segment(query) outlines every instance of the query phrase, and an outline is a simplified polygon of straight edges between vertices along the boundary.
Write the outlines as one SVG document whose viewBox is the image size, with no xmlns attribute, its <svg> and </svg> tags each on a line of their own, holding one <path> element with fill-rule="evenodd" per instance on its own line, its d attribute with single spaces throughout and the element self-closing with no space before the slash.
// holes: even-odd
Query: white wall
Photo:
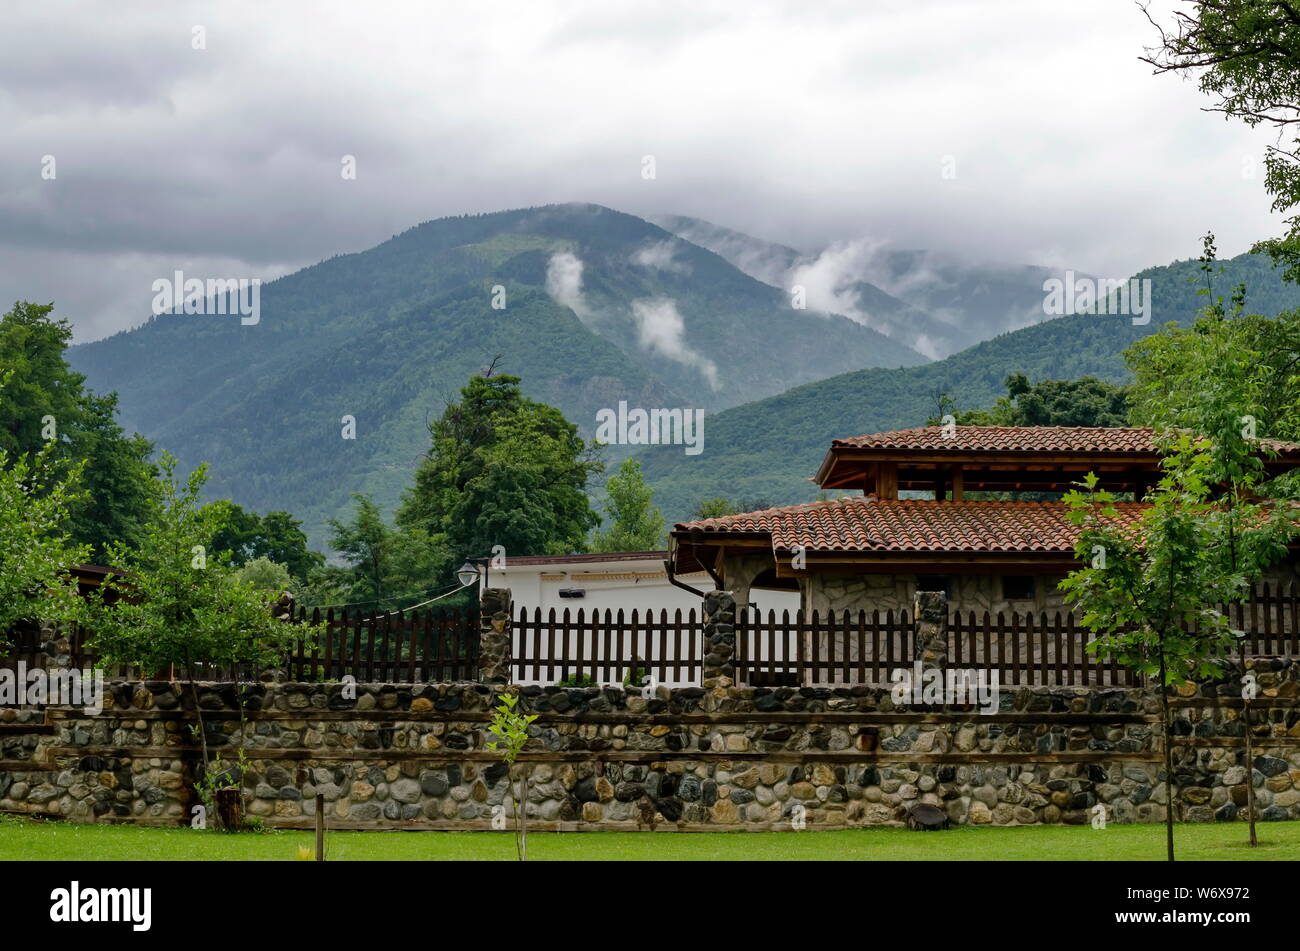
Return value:
<svg viewBox="0 0 1300 951">
<path fill-rule="evenodd" d="M 492 587 L 509 587 L 514 598 L 516 617 L 521 609 L 527 609 L 530 619 L 535 608 L 540 608 L 544 618 L 553 607 L 558 618 L 567 607 L 573 619 L 580 608 L 588 619 L 594 611 L 622 612 L 628 621 L 634 608 L 642 619 L 649 609 L 657 619 L 661 610 L 668 610 L 670 619 L 679 608 L 684 619 L 692 609 L 700 617 L 701 597 L 669 583 L 660 560 L 642 559 L 638 560 L 509 565 L 492 571 L 489 581 Z M 799 606 L 799 594 L 792 591 L 752 591 L 751 597 L 762 611 L 788 609 L 793 613 Z M 694 575 L 678 576 L 678 580 L 701 591 L 713 589 L 713 581 L 702 572 Z M 529 666 L 521 683 L 551 683 L 556 680 L 544 670 L 535 679 Z M 560 589 L 582 589 L 586 594 L 581 598 L 560 598 Z M 666 685 L 692 685 L 696 682 L 684 675 L 679 679 L 667 678 Z M 658 660 L 659 642 L 657 634 L 651 650 Z M 584 642 L 583 656 L 592 656 L 591 645 Z M 525 652 L 530 658 L 534 651 L 531 638 Z M 697 660 L 702 656 L 702 646 L 697 644 L 695 652 Z M 572 644 L 576 650 L 578 635 L 574 632 Z"/>
</svg>

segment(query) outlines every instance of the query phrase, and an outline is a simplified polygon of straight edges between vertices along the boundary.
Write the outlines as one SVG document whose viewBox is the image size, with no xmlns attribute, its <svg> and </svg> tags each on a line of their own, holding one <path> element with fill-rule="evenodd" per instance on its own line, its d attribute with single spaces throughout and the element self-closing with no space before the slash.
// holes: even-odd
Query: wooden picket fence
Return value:
<svg viewBox="0 0 1300 951">
<path fill-rule="evenodd" d="M 913 625 L 907 611 L 805 612 L 760 613 L 742 609 L 737 618 L 737 681 L 753 685 L 829 685 L 890 683 L 892 670 L 911 667 Z M 1078 622 L 1073 612 L 985 613 L 952 611 L 948 620 L 948 666 L 997 672 L 1002 686 L 1134 686 L 1141 678 L 1104 653 L 1087 649 L 1097 637 Z M 1233 629 L 1247 632 L 1243 640 L 1246 656 L 1300 656 L 1300 587 L 1257 584 L 1249 601 L 1229 606 L 1227 613 Z"/>
<path fill-rule="evenodd" d="M 893 683 L 892 672 L 900 668 L 911 670 L 913 661 L 914 622 L 908 611 L 806 612 L 768 612 L 765 618 L 746 609 L 739 613 L 737 623 L 737 681 L 752 685 L 840 685 Z M 1002 685 L 1127 685 L 1136 682 L 1133 674 L 1110 660 L 1087 651 L 1086 646 L 1095 636 L 1077 627 L 1071 614 L 1002 614 L 977 616 L 975 612 L 951 612 L 948 622 L 948 667 L 998 671 Z"/>
<path fill-rule="evenodd" d="M 766 618 L 746 607 L 737 614 L 735 663 L 738 683 L 759 686 L 796 686 L 838 683 L 885 683 L 896 666 L 911 666 L 913 625 L 909 611 L 810 612 L 796 611 L 793 620 L 788 609 L 778 618 L 775 611 L 768 610 Z"/>
<path fill-rule="evenodd" d="M 40 651 L 40 631 L 35 625 L 21 624 L 9 633 L 10 648 L 6 654 L 0 656 L 0 669 L 16 670 L 20 661 L 30 670 L 42 664 L 42 655 Z M 69 639 L 73 668 L 95 668 L 99 663 L 97 654 L 88 644 L 91 633 L 79 624 L 72 629 Z M 123 665 L 106 670 L 106 676 L 110 679 L 142 679 L 139 669 Z"/>
<path fill-rule="evenodd" d="M 1248 632 L 1245 641 L 1245 652 L 1250 656 L 1300 657 L 1300 585 L 1294 582 L 1286 586 L 1264 583 L 1255 585 L 1251 598 L 1247 601 L 1229 606 L 1228 615 L 1234 629 Z"/>
<path fill-rule="evenodd" d="M 297 681 L 336 681 L 349 674 L 359 682 L 385 682 L 404 683 L 472 680 L 477 677 L 479 638 L 478 611 L 448 608 L 366 614 L 358 612 L 313 609 L 310 613 L 300 607 L 292 608 L 291 621 L 323 626 L 318 637 L 297 638 L 284 661 L 288 678 Z"/>
<path fill-rule="evenodd" d="M 549 684 L 581 680 L 606 684 L 647 676 L 662 684 L 700 684 L 703 674 L 703 619 L 697 610 L 520 610 L 513 619 L 512 671 L 515 682 Z M 289 620 L 321 626 L 321 636 L 298 637 L 284 658 L 286 676 L 296 681 L 336 681 L 348 674 L 362 682 L 432 682 L 476 679 L 479 649 L 478 609 L 434 608 L 376 614 L 294 607 Z M 760 686 L 888 684 L 895 668 L 912 666 L 914 623 L 909 611 L 759 612 L 743 607 L 737 614 L 735 663 L 738 683 Z M 1126 686 L 1138 683 L 1136 675 L 1087 647 L 1095 637 L 1080 625 L 1072 612 L 999 613 L 952 611 L 948 623 L 949 667 L 997 671 L 1002 685 Z M 1242 643 L 1248 656 L 1300 657 L 1300 586 L 1263 583 L 1255 587 L 1250 601 L 1230 606 L 1228 616 L 1234 629 L 1247 631 Z M 12 646 L 0 667 L 14 668 L 20 660 L 31 666 L 39 661 L 39 631 L 21 626 L 10 634 Z M 89 633 L 77 628 L 71 636 L 74 666 L 94 666 L 97 660 Z M 252 679 L 261 672 L 210 667 L 197 672 L 206 679 Z M 117 668 L 106 673 L 120 679 L 170 674 Z"/>
<path fill-rule="evenodd" d="M 593 682 L 603 684 L 622 683 L 633 670 L 638 681 L 644 675 L 661 684 L 699 684 L 702 677 L 702 620 L 695 610 L 630 611 L 550 609 L 544 616 L 539 608 L 521 608 L 513 621 L 512 647 L 514 679 L 522 683 Z"/>
<path fill-rule="evenodd" d="M 1139 676 L 1106 654 L 1087 648 L 1097 636 L 1078 626 L 1072 612 L 1012 613 L 1008 616 L 971 612 L 952 612 L 948 626 L 949 667 L 999 672 L 999 684 L 1019 686 L 1134 686 L 1140 683 Z"/>
</svg>

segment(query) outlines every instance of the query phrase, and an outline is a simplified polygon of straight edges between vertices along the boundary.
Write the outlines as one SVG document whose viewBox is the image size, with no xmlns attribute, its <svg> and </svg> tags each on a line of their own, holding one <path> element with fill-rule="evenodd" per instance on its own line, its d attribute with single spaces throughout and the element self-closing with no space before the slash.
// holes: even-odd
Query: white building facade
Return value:
<svg viewBox="0 0 1300 951">
<path fill-rule="evenodd" d="M 591 610 L 624 612 L 653 610 L 657 615 L 660 610 L 700 610 L 702 597 L 670 583 L 664 564 L 667 551 L 625 553 L 507 557 L 506 567 L 490 568 L 489 585 L 511 589 L 516 611 L 540 608 L 545 615 L 552 607 L 558 614 L 568 607 L 573 612 L 582 607 L 589 616 Z M 770 609 L 796 611 L 800 605 L 798 591 L 765 590 L 753 589 L 749 599 L 765 612 Z M 676 580 L 702 593 L 716 587 L 707 574 L 701 572 L 677 576 Z"/>
</svg>

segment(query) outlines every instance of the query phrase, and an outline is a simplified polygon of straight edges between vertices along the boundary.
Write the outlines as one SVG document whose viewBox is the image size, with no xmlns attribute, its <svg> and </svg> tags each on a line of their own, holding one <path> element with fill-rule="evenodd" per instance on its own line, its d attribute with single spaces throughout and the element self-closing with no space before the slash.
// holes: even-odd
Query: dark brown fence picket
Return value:
<svg viewBox="0 0 1300 951">
<path fill-rule="evenodd" d="M 512 645 L 512 664 L 515 680 L 563 684 L 578 676 L 601 684 L 622 683 L 634 669 L 660 683 L 697 683 L 702 674 L 699 643 L 702 636 L 702 619 L 693 608 L 689 612 L 661 610 L 564 609 L 559 615 L 551 608 L 544 617 L 540 609 L 520 608 L 513 622 Z"/>
<path fill-rule="evenodd" d="M 703 617 L 696 609 L 566 609 L 519 609 L 513 624 L 513 677 L 519 681 L 556 684 L 579 673 L 603 683 L 621 682 L 634 667 L 661 683 L 699 683 L 702 677 Z M 479 631 L 476 610 L 434 608 L 366 614 L 344 608 L 308 609 L 291 605 L 290 622 L 317 625 L 320 637 L 295 637 L 283 657 L 290 679 L 320 682 L 351 675 L 360 681 L 431 682 L 476 678 Z M 912 619 L 908 611 L 760 611 L 746 607 L 737 612 L 735 665 L 738 683 L 758 686 L 888 684 L 895 668 L 912 666 Z M 1123 686 L 1139 684 L 1140 679 L 1108 654 L 1087 649 L 1096 638 L 1071 611 L 997 613 L 953 610 L 949 618 L 949 664 L 955 667 L 997 670 L 1004 685 Z M 1250 656 L 1300 656 L 1300 589 L 1295 582 L 1257 584 L 1247 600 L 1226 606 L 1223 613 L 1234 630 L 1243 631 L 1242 646 Z M 39 662 L 39 631 L 28 627 L 15 631 L 8 655 L 0 658 L 0 668 Z M 74 666 L 94 666 L 97 661 L 91 634 L 76 627 L 69 636 Z M 230 671 L 210 665 L 197 673 L 215 679 L 256 676 L 258 671 Z M 169 676 L 169 671 L 140 672 L 121 667 L 106 672 L 110 677 Z"/>
<path fill-rule="evenodd" d="M 318 609 L 311 610 L 310 623 L 319 627 L 319 637 L 295 638 L 285 660 L 289 679 L 314 682 L 337 680 L 348 674 L 361 682 L 430 682 L 472 679 L 477 665 L 478 618 L 476 612 L 457 609 L 428 609 L 411 612 L 399 611 L 368 615 L 330 608 L 323 613 Z M 290 616 L 298 623 L 308 622 L 306 609 L 298 609 Z"/>
</svg>

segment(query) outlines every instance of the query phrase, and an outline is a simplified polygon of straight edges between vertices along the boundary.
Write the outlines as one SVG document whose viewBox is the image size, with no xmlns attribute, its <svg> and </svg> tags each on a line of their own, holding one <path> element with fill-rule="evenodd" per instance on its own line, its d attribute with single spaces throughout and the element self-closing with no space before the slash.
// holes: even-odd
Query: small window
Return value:
<svg viewBox="0 0 1300 951">
<path fill-rule="evenodd" d="M 949 576 L 927 575 L 920 575 L 917 579 L 917 591 L 940 591 L 950 598 L 951 595 L 951 580 Z"/>
<path fill-rule="evenodd" d="M 1004 600 L 1033 600 L 1035 596 L 1035 579 L 1031 576 L 1004 576 L 1002 580 L 1002 587 Z"/>
</svg>

